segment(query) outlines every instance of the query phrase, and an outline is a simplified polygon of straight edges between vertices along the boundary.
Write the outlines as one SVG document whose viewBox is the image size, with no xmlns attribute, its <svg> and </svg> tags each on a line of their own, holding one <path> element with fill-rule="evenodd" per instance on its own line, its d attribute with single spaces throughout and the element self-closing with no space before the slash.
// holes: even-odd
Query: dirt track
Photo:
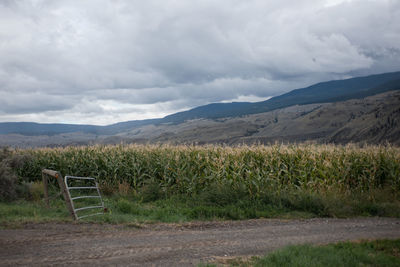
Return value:
<svg viewBox="0 0 400 267">
<path fill-rule="evenodd" d="M 256 220 L 229 222 L 208 222 L 190 223 L 181 225 L 173 224 L 163 224 L 149 225 L 139 229 L 120 226 L 81 224 L 37 224 L 27 225 L 20 229 L 12 229 L 0 230 L 0 266 L 26 265 L 33 266 L 63 265 L 112 266 L 191 266 L 196 264 L 226 257 L 256 255 L 261 255 L 280 247 L 290 244 L 299 244 L 306 243 L 321 244 L 347 240 L 387 238 L 400 238 L 400 219 L 380 218 L 359 218 L 357 219 L 319 219 L 286 221 L 282 220 Z"/>
</svg>

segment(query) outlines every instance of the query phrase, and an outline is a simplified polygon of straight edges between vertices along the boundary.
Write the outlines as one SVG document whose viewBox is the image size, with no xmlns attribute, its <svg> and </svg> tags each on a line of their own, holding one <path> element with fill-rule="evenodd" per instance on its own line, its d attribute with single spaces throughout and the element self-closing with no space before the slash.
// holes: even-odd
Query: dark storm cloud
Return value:
<svg viewBox="0 0 400 267">
<path fill-rule="evenodd" d="M 360 75 L 400 70 L 400 2 L 393 0 L 359 1 L 332 0 L 270 1 L 260 0 L 240 1 L 236 0 L 206 1 L 136 1 L 114 0 L 62 1 L 39 0 L 9 1 L 2 0 L 0 6 L 0 121 L 17 120 L 99 123 L 104 124 L 124 120 L 163 116 L 169 113 L 203 104 L 250 96 L 265 98 L 317 82 Z"/>
</svg>

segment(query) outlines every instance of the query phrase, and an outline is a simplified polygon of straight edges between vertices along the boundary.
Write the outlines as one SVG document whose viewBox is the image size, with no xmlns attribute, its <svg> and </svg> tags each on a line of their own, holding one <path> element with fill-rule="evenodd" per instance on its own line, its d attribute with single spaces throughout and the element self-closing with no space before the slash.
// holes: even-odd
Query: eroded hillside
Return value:
<svg viewBox="0 0 400 267">
<path fill-rule="evenodd" d="M 142 142 L 201 143 L 224 143 L 231 144 L 250 143 L 291 142 L 298 142 L 309 141 L 343 143 L 354 142 L 383 143 L 387 141 L 396 144 L 400 144 L 400 91 L 393 91 L 365 98 L 333 103 L 314 104 L 290 107 L 269 112 L 239 117 L 212 120 L 198 119 L 179 124 L 150 125 L 120 134 L 120 136 L 135 141 Z"/>
<path fill-rule="evenodd" d="M 0 146 L 30 147 L 99 144 L 140 143 L 159 143 L 186 144 L 191 143 L 204 144 L 211 143 L 240 144 L 244 143 L 249 144 L 260 143 L 267 144 L 277 142 L 302 142 L 309 141 L 321 143 L 362 143 L 381 144 L 387 142 L 400 146 L 400 91 L 396 90 L 360 99 L 356 99 L 332 103 L 324 103 L 293 106 L 268 112 L 238 117 L 232 117 L 213 119 L 198 119 L 186 121 L 182 123 L 166 123 L 145 125 L 128 130 L 121 130 L 118 134 L 110 135 L 91 134 L 82 132 L 61 134 L 48 136 L 44 135 L 28 136 L 15 134 L 9 135 L 0 135 Z"/>
</svg>

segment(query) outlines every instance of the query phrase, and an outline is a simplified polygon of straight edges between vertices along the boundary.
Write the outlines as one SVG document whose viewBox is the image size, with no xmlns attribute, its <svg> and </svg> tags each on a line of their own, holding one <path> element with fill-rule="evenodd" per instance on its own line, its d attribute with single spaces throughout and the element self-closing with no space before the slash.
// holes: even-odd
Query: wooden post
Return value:
<svg viewBox="0 0 400 267">
<path fill-rule="evenodd" d="M 42 179 L 44 187 L 44 193 L 45 203 L 47 208 L 50 208 L 48 192 L 48 181 L 47 176 L 46 174 L 42 172 Z"/>
<path fill-rule="evenodd" d="M 66 203 L 67 208 L 69 211 L 74 220 L 77 220 L 77 216 L 73 209 L 72 202 L 70 198 L 69 193 L 66 186 L 63 178 L 60 172 L 46 169 L 43 169 L 42 171 L 42 175 L 45 174 L 49 175 L 56 178 L 58 182 L 60 188 L 63 195 L 64 199 Z M 46 184 L 47 186 L 47 182 L 46 180 Z"/>
</svg>

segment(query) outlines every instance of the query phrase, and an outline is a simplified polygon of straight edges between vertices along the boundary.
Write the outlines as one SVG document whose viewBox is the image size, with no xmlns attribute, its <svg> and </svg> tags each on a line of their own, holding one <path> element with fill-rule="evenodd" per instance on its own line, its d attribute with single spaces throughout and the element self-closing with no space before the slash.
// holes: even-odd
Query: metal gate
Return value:
<svg viewBox="0 0 400 267">
<path fill-rule="evenodd" d="M 59 185 L 61 192 L 55 196 L 62 194 L 63 196 L 67 207 L 70 213 L 74 220 L 77 220 L 82 218 L 91 216 L 104 214 L 107 210 L 104 206 L 103 200 L 101 196 L 98 184 L 94 178 L 89 177 L 85 177 L 67 176 L 63 178 L 60 172 L 52 170 L 46 169 L 42 169 L 42 176 L 44 188 L 44 196 L 46 205 L 49 209 L 50 205 L 49 198 L 48 181 L 48 177 L 55 177 Z M 94 205 L 86 206 L 76 207 L 76 203 L 80 200 L 84 200 L 89 199 L 98 200 Z M 96 212 L 78 216 L 78 212 L 86 210 L 94 210 Z M 71 185 L 71 181 L 81 181 L 82 186 L 75 186 Z M 84 194 L 78 194 L 83 190 Z"/>
<path fill-rule="evenodd" d="M 97 215 L 102 215 L 105 211 L 104 203 L 102 199 L 98 185 L 95 178 L 87 177 L 65 176 L 64 180 L 67 191 L 71 204 L 74 216 L 76 220 L 87 217 Z M 76 209 L 76 200 L 82 200 L 85 199 L 95 199 L 99 200 L 93 205 L 89 206 L 82 206 Z M 87 186 L 70 186 L 69 181 L 72 180 L 80 180 L 88 182 L 90 184 Z M 78 212 L 86 210 L 95 210 L 95 213 L 86 214 L 84 215 L 78 216 Z M 84 190 L 84 195 L 78 195 L 74 194 L 75 192 Z M 92 194 L 88 193 L 92 192 Z"/>
</svg>

